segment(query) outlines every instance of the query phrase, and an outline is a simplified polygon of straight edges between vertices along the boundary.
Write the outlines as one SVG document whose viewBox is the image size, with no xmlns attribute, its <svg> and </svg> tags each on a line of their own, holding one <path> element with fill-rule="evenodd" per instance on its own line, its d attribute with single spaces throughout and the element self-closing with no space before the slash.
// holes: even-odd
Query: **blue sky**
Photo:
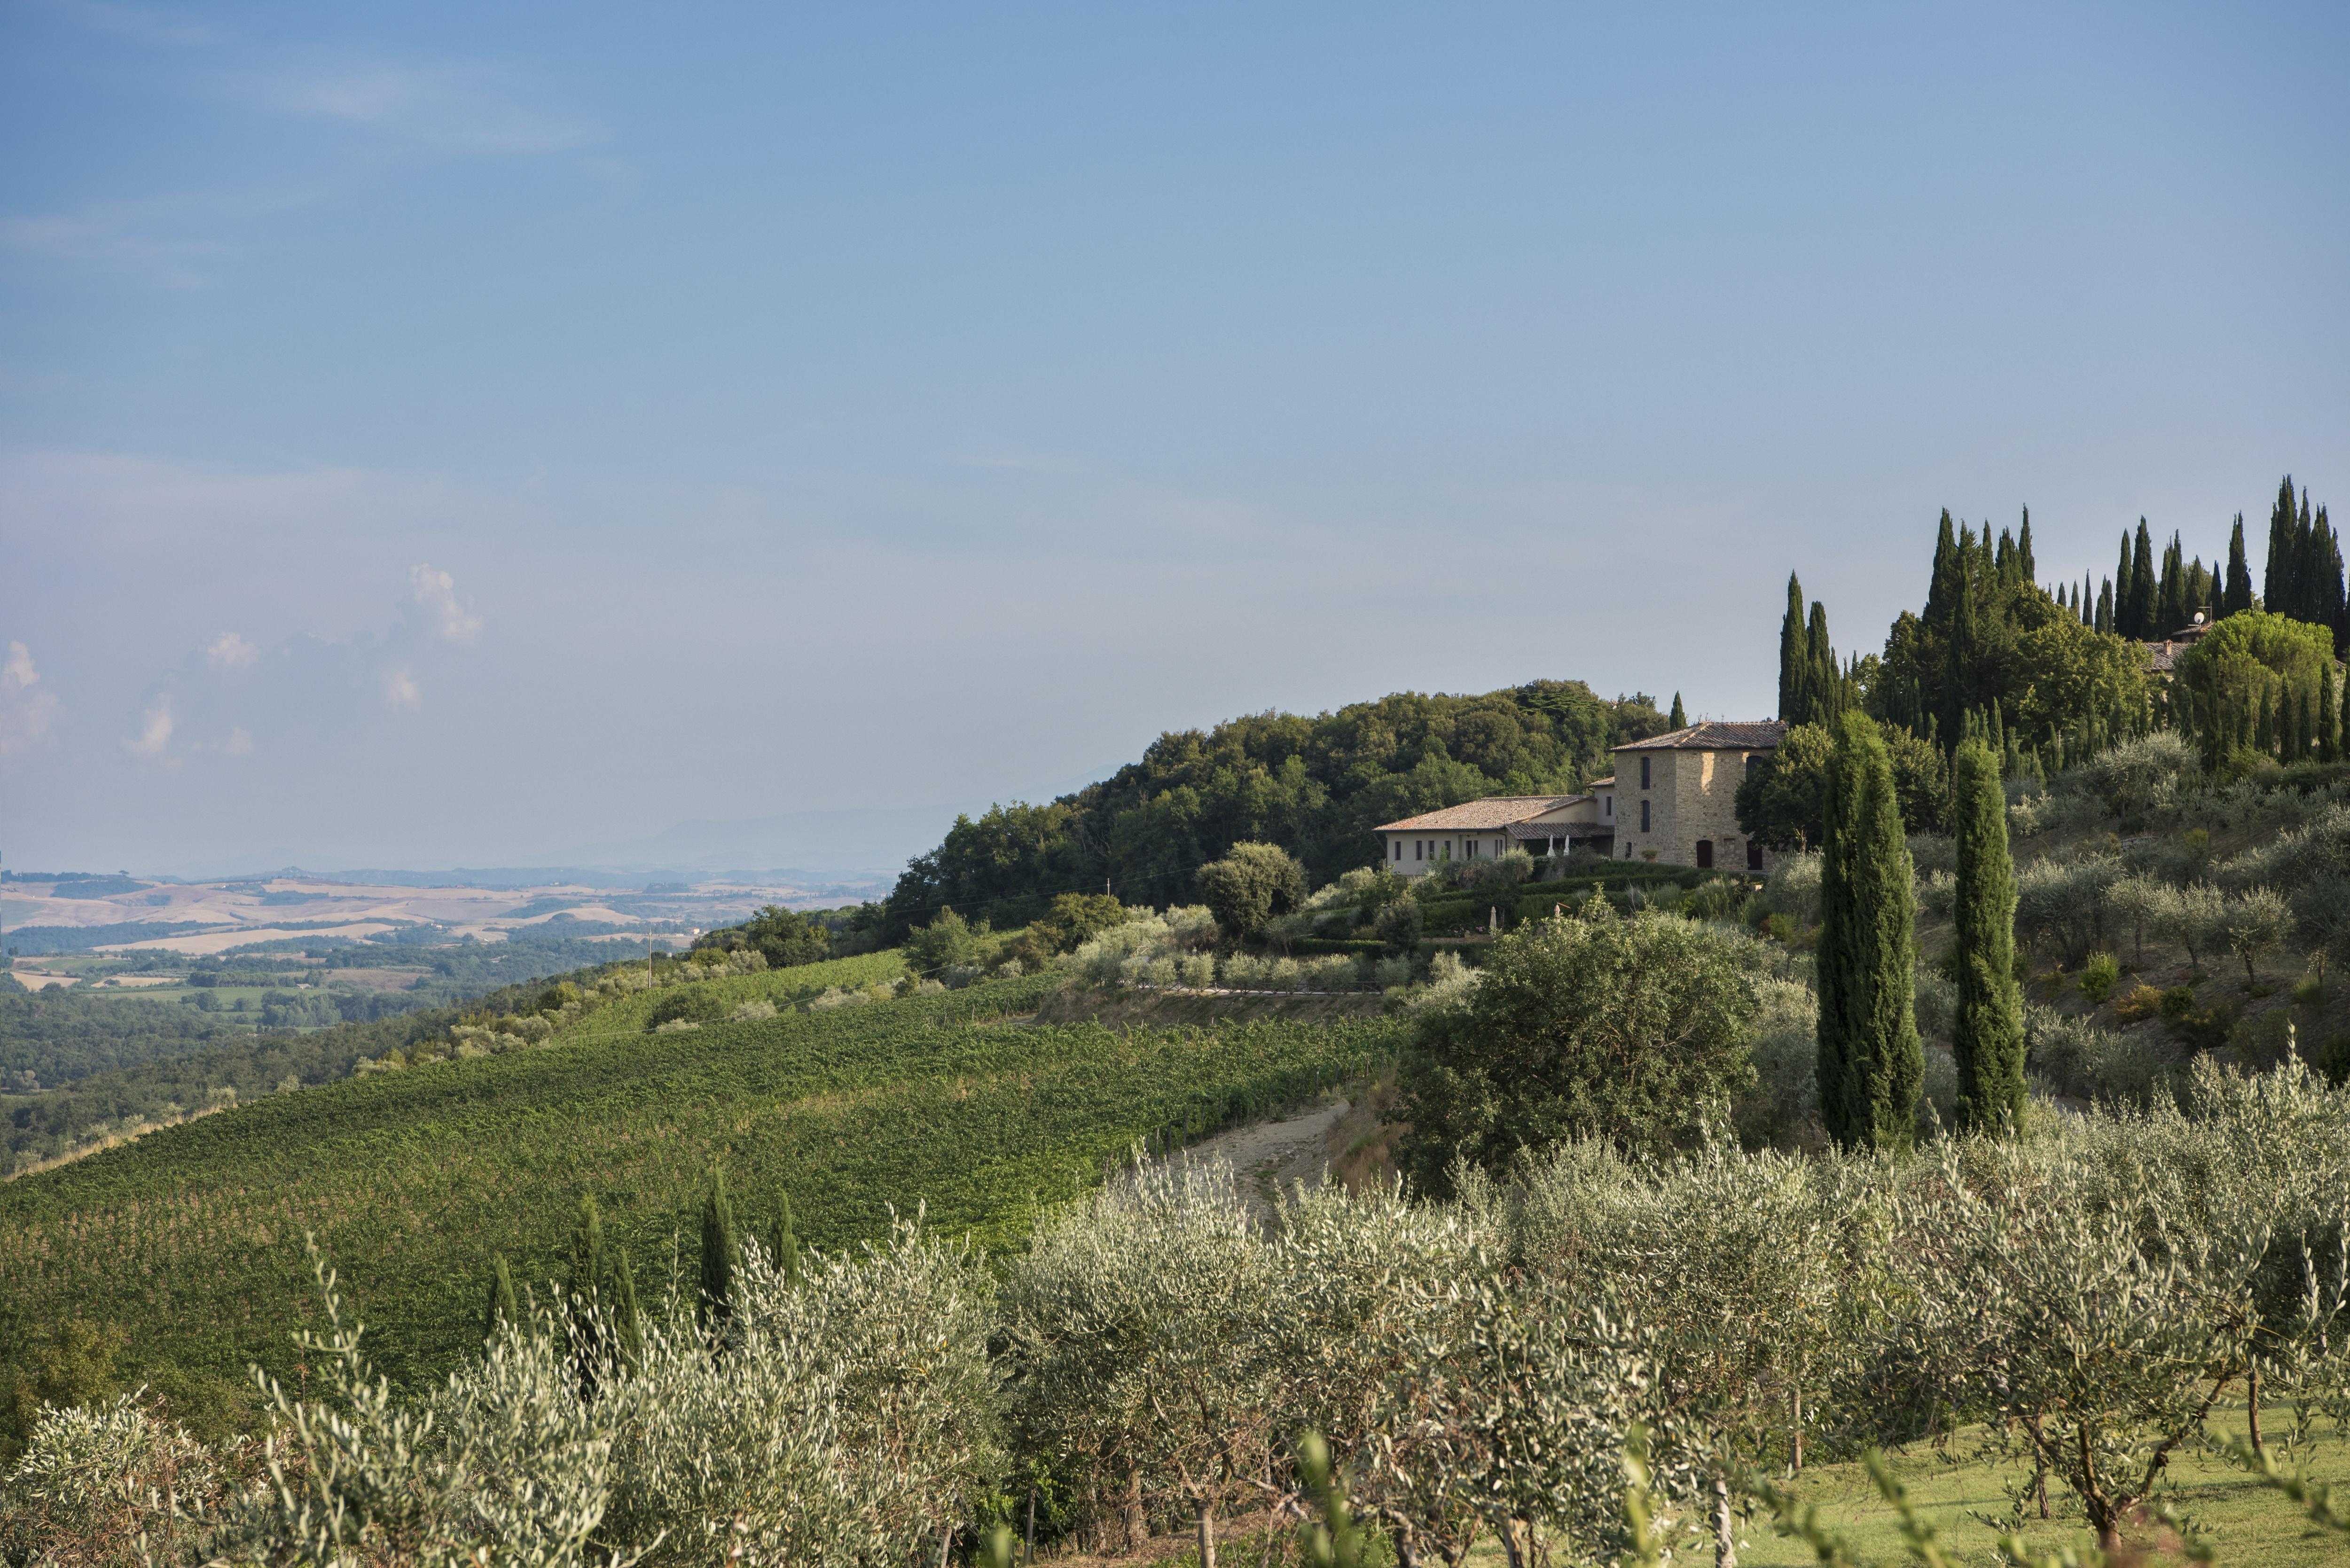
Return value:
<svg viewBox="0 0 2350 1568">
<path fill-rule="evenodd" d="M 2117 535 L 2141 515 L 2208 556 L 2289 470 L 2322 501 L 2350 495 L 2350 12 L 2339 7 L 1035 7 L 155 6 L 59 1 L 0 5 L 0 805 L 8 863 L 163 869 L 254 855 L 317 865 L 510 863 L 703 820 L 1031 796 L 1132 756 L 1158 732 L 1271 707 L 1312 711 L 1398 689 L 1485 690 L 1543 675 L 1670 695 L 1717 717 L 1767 712 L 1784 572 L 1826 600 L 1840 646 L 1866 649 L 1919 593 L 1938 510 L 2008 525 L 2030 504 L 2044 576 L 2110 570 Z"/>
</svg>

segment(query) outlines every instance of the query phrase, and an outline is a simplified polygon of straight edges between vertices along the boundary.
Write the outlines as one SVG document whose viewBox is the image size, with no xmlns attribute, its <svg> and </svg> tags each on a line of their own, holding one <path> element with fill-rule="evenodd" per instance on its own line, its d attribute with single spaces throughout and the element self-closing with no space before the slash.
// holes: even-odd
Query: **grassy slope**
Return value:
<svg viewBox="0 0 2350 1568">
<path fill-rule="evenodd" d="M 835 1249 L 882 1232 L 892 1204 L 999 1246 L 1022 1239 L 1038 1205 L 1074 1197 L 1137 1137 L 1167 1125 L 1232 1116 L 1295 1094 L 1387 1044 L 1394 1026 L 1249 1025 L 1218 1031 L 1113 1033 L 1090 1023 L 1037 1027 L 1016 1021 L 1055 981 L 1034 977 L 959 992 L 663 1034 L 642 1031 L 650 995 L 617 1003 L 534 1050 L 388 1073 L 270 1100 L 166 1131 L 0 1189 L 0 1346 L 70 1313 L 124 1328 L 131 1342 L 126 1369 L 170 1366 L 201 1376 L 236 1378 L 250 1361 L 290 1371 L 289 1330 L 315 1310 L 302 1234 L 314 1230 L 346 1283 L 384 1369 L 403 1381 L 436 1374 L 471 1348 L 491 1253 L 506 1251 L 524 1282 L 553 1276 L 583 1193 L 599 1198 L 608 1241 L 629 1248 L 644 1292 L 663 1287 L 675 1233 L 688 1233 L 707 1169 L 723 1164 L 743 1224 L 762 1231 L 787 1190 L 805 1241 Z M 897 964 L 892 954 L 712 982 L 731 1002 L 858 982 Z"/>
</svg>

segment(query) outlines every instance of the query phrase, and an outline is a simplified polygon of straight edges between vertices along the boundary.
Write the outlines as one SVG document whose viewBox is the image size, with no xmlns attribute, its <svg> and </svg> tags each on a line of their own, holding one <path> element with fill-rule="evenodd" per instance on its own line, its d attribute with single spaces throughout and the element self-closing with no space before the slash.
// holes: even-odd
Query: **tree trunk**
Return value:
<svg viewBox="0 0 2350 1568">
<path fill-rule="evenodd" d="M 1800 1387 L 1791 1391 L 1792 1422 L 1792 1438 L 1791 1443 L 1792 1472 L 1800 1474 L 1804 1466 L 1804 1435 L 1803 1400 Z"/>
<path fill-rule="evenodd" d="M 1725 1480 L 1717 1477 L 1711 1484 L 1714 1495 L 1713 1516 L 1716 1568 L 1737 1568 L 1737 1559 L 1734 1523 L 1729 1490 Z"/>
<path fill-rule="evenodd" d="M 2260 1381 L 2257 1367 L 2249 1368 L 2247 1381 L 2248 1403 L 2249 1438 L 2253 1450 L 2257 1455 L 2264 1452 L 2260 1419 Z"/>
<path fill-rule="evenodd" d="M 1132 1550 L 1142 1545 L 1148 1538 L 1148 1523 L 1142 1498 L 1142 1480 L 1139 1469 L 1130 1472 L 1127 1494 L 1122 1511 L 1128 1549 Z"/>
<path fill-rule="evenodd" d="M 1523 1526 L 1520 1521 L 1504 1517 L 1497 1521 L 1496 1526 L 1509 1568 L 1531 1568 L 1522 1536 Z"/>
<path fill-rule="evenodd" d="M 1034 1544 L 1035 1516 L 1036 1490 L 1033 1485 L 1028 1495 L 1026 1520 L 1024 1561 L 1031 1565 L 1034 1562 Z"/>
<path fill-rule="evenodd" d="M 1200 1557 L 1200 1568 L 1216 1568 L 1216 1552 L 1212 1505 L 1203 1500 L 1198 1506 L 1197 1531 Z"/>
<path fill-rule="evenodd" d="M 2025 1424 L 2033 1435 L 2035 1461 L 2033 1490 L 2038 1504 L 2039 1517 L 2044 1521 L 2050 1518 L 2046 1484 L 2048 1465 L 2044 1446 L 2042 1440 L 2043 1431 L 2039 1418 L 2035 1416 L 2026 1418 Z"/>
</svg>

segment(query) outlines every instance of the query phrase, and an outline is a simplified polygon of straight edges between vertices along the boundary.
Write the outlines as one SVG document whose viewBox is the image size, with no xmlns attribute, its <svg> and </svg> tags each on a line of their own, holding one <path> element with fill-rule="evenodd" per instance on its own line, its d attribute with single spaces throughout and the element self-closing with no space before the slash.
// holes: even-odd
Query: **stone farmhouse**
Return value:
<svg viewBox="0 0 2350 1568">
<path fill-rule="evenodd" d="M 1380 837 L 1388 869 L 1406 877 L 1420 876 L 1450 861 L 1492 859 L 1519 847 L 1539 856 L 1565 854 L 1573 846 L 1583 844 L 1607 855 L 1616 829 L 1596 793 L 1562 795 L 1491 797 L 1412 816 L 1373 829 Z"/>
<path fill-rule="evenodd" d="M 1734 799 L 1739 784 L 1778 746 L 1787 726 L 1775 722 L 1704 722 L 1613 749 L 1618 765 L 1610 785 L 1612 811 L 1617 820 L 1614 857 L 1713 868 L 1770 869 L 1773 857 L 1760 844 L 1745 836 L 1737 821 Z"/>
<path fill-rule="evenodd" d="M 1776 747 L 1786 727 L 1778 722 L 1701 723 L 1614 749 L 1617 770 L 1580 794 L 1492 797 L 1419 815 L 1377 827 L 1386 865 L 1398 875 L 1415 877 L 1453 860 L 1488 859 L 1521 847 L 1539 857 L 1562 856 L 1579 846 L 1609 857 L 1697 867 L 1768 870 L 1773 857 L 1743 835 L 1736 821 L 1734 793 L 1748 773 Z"/>
</svg>

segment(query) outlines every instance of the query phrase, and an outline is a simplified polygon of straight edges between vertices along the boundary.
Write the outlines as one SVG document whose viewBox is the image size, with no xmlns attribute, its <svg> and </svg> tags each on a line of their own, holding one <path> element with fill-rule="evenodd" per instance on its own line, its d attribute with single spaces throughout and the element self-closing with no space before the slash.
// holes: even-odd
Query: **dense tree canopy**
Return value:
<svg viewBox="0 0 2350 1568">
<path fill-rule="evenodd" d="M 889 898 L 885 931 L 893 940 L 947 905 L 1003 928 L 1041 917 L 1059 892 L 1104 891 L 1132 901 L 1163 903 L 1198 898 L 1197 870 L 1242 841 L 1276 844 L 1297 857 L 1316 886 L 1376 857 L 1370 828 L 1383 822 L 1496 794 L 1567 793 L 1610 770 L 1609 747 L 1664 732 L 1668 720 L 1646 694 L 1607 701 L 1578 680 L 1544 680 L 1478 696 L 1399 694 L 1313 717 L 1271 712 L 1230 721 L 1209 731 L 1169 732 L 1114 776 L 1046 805 L 998 805 L 978 819 L 959 818 L 941 845 L 911 863 Z"/>
<path fill-rule="evenodd" d="M 1423 1191 L 1447 1191 L 1454 1158 L 1491 1170 L 1566 1137 L 1603 1137 L 1632 1149 L 1653 1149 L 1693 1138 L 1754 1076 L 1745 1033 L 1755 1002 L 1728 940 L 1678 917 L 1646 915 L 1624 919 L 1594 911 L 1592 919 L 1554 918 L 1497 940 L 1469 1001 L 1423 1013 L 1403 1073 L 1399 1116 L 1413 1127 L 1399 1159 Z"/>
</svg>

